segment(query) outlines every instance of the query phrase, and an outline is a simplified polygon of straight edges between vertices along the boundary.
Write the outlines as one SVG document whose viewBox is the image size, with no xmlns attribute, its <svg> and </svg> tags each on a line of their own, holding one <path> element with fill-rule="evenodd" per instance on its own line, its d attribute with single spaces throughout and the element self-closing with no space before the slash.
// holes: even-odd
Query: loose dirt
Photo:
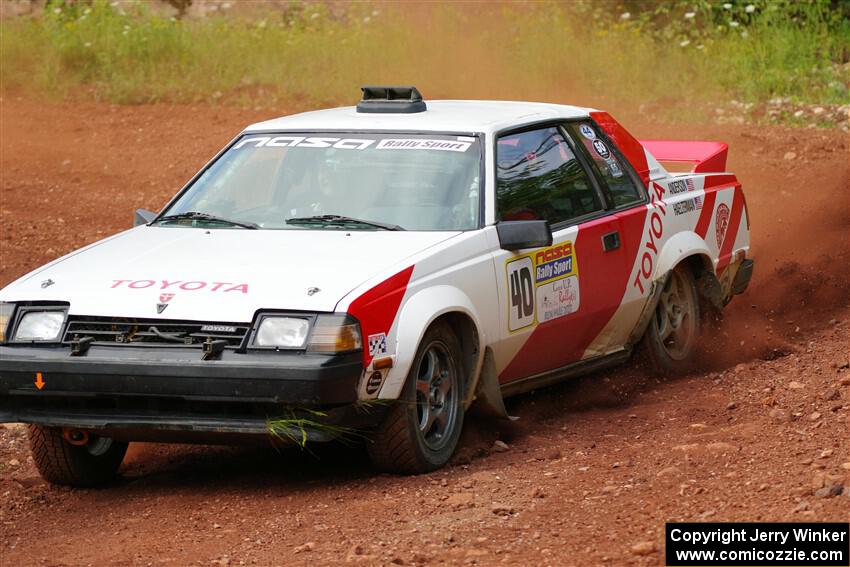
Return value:
<svg viewBox="0 0 850 567">
<path fill-rule="evenodd" d="M 723 125 L 661 125 L 635 115 L 619 114 L 624 124 L 642 138 L 720 139 L 730 144 L 729 168 L 742 180 L 749 204 L 756 272 L 750 290 L 732 302 L 719 329 L 707 332 L 701 365 L 692 375 L 659 382 L 635 364 L 522 396 L 508 402 L 519 422 L 508 424 L 470 420 L 454 464 L 435 473 L 408 478 L 374 474 L 360 450 L 337 446 L 316 447 L 312 451 L 138 444 L 131 447 L 118 484 L 102 490 L 72 490 L 45 485 L 29 458 L 25 431 L 21 425 L 0 426 L 0 565 L 266 565 L 397 564 L 662 565 L 665 520 L 850 521 L 850 189 L 847 134 L 835 131 Z M 161 105 L 126 107 L 95 103 L 44 105 L 6 96 L 0 104 L 0 287 L 52 258 L 130 226 L 135 207 L 157 209 L 244 124 L 293 110 Z M 819 488 L 844 484 L 844 495 L 828 497 Z"/>
</svg>

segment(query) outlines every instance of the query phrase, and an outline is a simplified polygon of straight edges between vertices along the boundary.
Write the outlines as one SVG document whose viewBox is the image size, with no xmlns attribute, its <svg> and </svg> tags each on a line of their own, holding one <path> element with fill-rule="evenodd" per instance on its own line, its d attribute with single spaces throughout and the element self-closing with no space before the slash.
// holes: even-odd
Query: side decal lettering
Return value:
<svg viewBox="0 0 850 567">
<path fill-rule="evenodd" d="M 657 242 L 663 237 L 664 225 L 664 220 L 667 211 L 662 200 L 666 191 L 664 187 L 656 182 L 652 182 L 652 191 L 650 191 L 650 200 L 653 206 L 650 213 L 649 226 L 645 236 L 645 242 L 633 283 L 633 286 L 637 288 L 642 295 L 646 292 L 644 283 L 650 279 L 653 273 L 658 252 Z"/>
</svg>

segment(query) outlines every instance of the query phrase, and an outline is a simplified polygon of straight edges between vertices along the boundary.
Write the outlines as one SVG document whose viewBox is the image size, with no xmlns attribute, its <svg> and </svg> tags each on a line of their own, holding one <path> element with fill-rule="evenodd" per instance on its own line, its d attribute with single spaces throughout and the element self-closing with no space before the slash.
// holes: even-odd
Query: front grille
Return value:
<svg viewBox="0 0 850 567">
<path fill-rule="evenodd" d="M 128 346 L 154 346 L 201 347 L 206 340 L 223 340 L 227 342 L 226 348 L 236 349 L 242 346 L 250 329 L 250 325 L 243 323 L 197 322 L 116 318 L 70 317 L 65 332 L 63 342 L 67 343 L 88 337 L 93 338 L 94 344 Z"/>
</svg>

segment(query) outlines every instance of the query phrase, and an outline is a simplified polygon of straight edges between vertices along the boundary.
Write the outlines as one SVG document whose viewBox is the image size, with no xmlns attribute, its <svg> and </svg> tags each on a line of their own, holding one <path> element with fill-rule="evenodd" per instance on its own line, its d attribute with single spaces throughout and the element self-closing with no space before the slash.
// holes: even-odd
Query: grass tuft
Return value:
<svg viewBox="0 0 850 567">
<path fill-rule="evenodd" d="M 324 423 L 321 418 L 328 416 L 324 412 L 302 409 L 298 410 L 292 409 L 287 415 L 267 420 L 266 424 L 269 434 L 283 442 L 297 445 L 303 449 L 306 448 L 310 431 L 326 433 L 336 440 L 349 441 L 364 437 L 362 433 L 352 428 Z"/>
</svg>

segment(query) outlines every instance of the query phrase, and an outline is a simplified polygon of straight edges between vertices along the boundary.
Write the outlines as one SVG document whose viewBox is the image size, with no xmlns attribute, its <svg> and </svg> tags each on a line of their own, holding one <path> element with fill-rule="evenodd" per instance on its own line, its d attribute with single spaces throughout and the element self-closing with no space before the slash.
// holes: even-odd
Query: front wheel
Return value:
<svg viewBox="0 0 850 567">
<path fill-rule="evenodd" d="M 110 438 L 86 434 L 85 442 L 73 445 L 67 441 L 62 429 L 45 427 L 36 425 L 28 425 L 31 452 L 34 462 L 42 477 L 50 483 L 78 487 L 94 487 L 106 484 L 114 479 L 129 444 L 115 441 Z"/>
<path fill-rule="evenodd" d="M 670 274 L 659 297 L 658 304 L 643 339 L 643 347 L 656 371 L 665 376 L 686 372 L 689 368 L 695 353 L 700 325 L 700 308 L 696 287 L 692 273 L 685 265 L 679 265 Z"/>
<path fill-rule="evenodd" d="M 427 331 L 418 349 L 400 397 L 391 409 L 383 424 L 371 437 L 368 449 L 371 460 L 376 467 L 385 471 L 406 474 L 418 474 L 434 470 L 446 464 L 454 453 L 462 429 L 464 414 L 463 406 L 464 382 L 461 370 L 461 350 L 457 337 L 449 326 L 438 322 Z"/>
</svg>

